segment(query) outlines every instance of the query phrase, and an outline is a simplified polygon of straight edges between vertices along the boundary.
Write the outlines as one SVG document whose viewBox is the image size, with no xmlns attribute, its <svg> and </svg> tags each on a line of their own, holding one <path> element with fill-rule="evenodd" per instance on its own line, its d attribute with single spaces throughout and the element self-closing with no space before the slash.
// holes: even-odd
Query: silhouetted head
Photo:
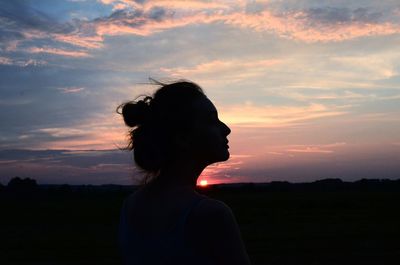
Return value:
<svg viewBox="0 0 400 265">
<path fill-rule="evenodd" d="M 152 175 L 157 176 L 171 163 L 175 160 L 184 161 L 189 159 L 200 166 L 206 166 L 213 163 L 227 160 L 229 156 L 226 136 L 230 133 L 229 127 L 219 120 L 216 108 L 197 84 L 186 81 L 180 81 L 167 84 L 157 82 L 160 87 L 152 96 L 148 96 L 121 104 L 117 109 L 118 113 L 122 114 L 126 125 L 130 127 L 130 140 L 128 149 L 134 151 L 134 160 L 139 167 Z"/>
</svg>

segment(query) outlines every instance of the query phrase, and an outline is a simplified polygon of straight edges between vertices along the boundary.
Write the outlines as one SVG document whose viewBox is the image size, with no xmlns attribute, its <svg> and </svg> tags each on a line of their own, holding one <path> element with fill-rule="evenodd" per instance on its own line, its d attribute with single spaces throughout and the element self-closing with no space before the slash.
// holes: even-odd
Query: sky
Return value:
<svg viewBox="0 0 400 265">
<path fill-rule="evenodd" d="M 326 0 L 207 1 L 131 0 L 68 0 L 12 1 L 0 0 L 0 183 L 6 184 L 14 176 L 35 178 L 39 184 L 132 184 L 144 176 L 134 165 L 132 153 L 117 149 L 127 145 L 127 128 L 115 110 L 118 105 L 141 94 L 150 94 L 157 88 L 149 83 L 149 77 L 164 81 L 187 79 L 198 83 L 218 109 L 219 117 L 233 130 L 229 136 L 231 157 L 227 162 L 210 165 L 198 179 L 214 183 L 285 181 L 307 182 L 325 178 L 339 178 L 350 181 L 366 178 L 400 178 L 400 2 L 396 0 Z"/>
</svg>

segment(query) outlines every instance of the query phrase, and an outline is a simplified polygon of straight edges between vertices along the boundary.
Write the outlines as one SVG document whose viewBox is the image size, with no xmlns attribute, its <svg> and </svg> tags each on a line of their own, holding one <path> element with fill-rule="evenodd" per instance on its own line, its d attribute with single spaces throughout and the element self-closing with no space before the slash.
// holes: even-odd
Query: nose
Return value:
<svg viewBox="0 0 400 265">
<path fill-rule="evenodd" d="M 231 133 L 231 129 L 223 122 L 221 120 L 222 130 L 223 134 L 226 136 L 230 134 Z"/>
</svg>

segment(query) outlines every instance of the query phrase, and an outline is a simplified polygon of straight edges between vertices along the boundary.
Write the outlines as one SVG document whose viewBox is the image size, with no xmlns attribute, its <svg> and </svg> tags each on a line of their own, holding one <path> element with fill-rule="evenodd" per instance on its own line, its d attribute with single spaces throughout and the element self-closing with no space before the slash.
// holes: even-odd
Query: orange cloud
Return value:
<svg viewBox="0 0 400 265">
<path fill-rule="evenodd" d="M 67 127 L 60 127 L 42 128 L 35 131 L 35 133 L 39 132 L 50 136 L 48 140 L 41 142 L 39 146 L 35 147 L 41 149 L 67 149 L 78 150 L 97 149 L 95 150 L 104 149 L 115 149 L 119 147 L 126 147 L 128 138 L 127 137 L 127 130 L 119 116 L 114 113 L 111 113 L 107 115 L 99 115 L 96 117 L 91 117 L 90 119 L 82 121 L 78 124 Z"/>
<path fill-rule="evenodd" d="M 53 34 L 52 37 L 57 41 L 67 43 L 72 45 L 90 49 L 98 49 L 103 47 L 103 37 L 98 35 L 84 36 L 77 34 Z"/>
<path fill-rule="evenodd" d="M 298 125 L 306 121 L 321 118 L 334 117 L 332 116 L 344 115 L 346 112 L 337 107 L 330 107 L 320 104 L 312 104 L 305 106 L 256 106 L 251 103 L 246 103 L 248 104 L 223 107 L 225 106 L 220 107 L 221 119 L 228 124 L 237 126 L 250 127 L 286 127 Z"/>
<path fill-rule="evenodd" d="M 160 70 L 171 76 L 185 76 L 217 74 L 225 74 L 234 75 L 235 78 L 246 76 L 252 76 L 265 73 L 265 70 L 269 68 L 274 65 L 281 63 L 281 60 L 272 59 L 266 60 L 228 60 L 224 61 L 220 60 L 216 60 L 196 65 L 192 67 L 186 68 L 182 67 L 170 68 L 161 68 Z M 243 73 L 243 69 L 246 69 L 245 73 Z"/>
</svg>

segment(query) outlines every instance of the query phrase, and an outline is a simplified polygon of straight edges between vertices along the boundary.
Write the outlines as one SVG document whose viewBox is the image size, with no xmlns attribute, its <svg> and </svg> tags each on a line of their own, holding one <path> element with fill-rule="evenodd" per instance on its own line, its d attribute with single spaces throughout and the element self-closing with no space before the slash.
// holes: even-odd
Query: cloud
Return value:
<svg viewBox="0 0 400 265">
<path fill-rule="evenodd" d="M 43 132 L 48 134 L 55 138 L 63 138 L 71 136 L 83 136 L 85 132 L 84 130 L 81 130 L 73 128 L 44 128 L 36 130 L 39 132 Z"/>
<path fill-rule="evenodd" d="M 230 78 L 230 80 L 236 80 L 236 81 L 255 76 L 263 75 L 267 71 L 274 66 L 278 64 L 282 63 L 282 61 L 277 59 L 255 60 L 256 59 L 250 60 L 243 59 L 241 60 L 215 60 L 199 64 L 192 67 L 161 68 L 160 70 L 170 76 L 175 77 L 187 77 L 195 79 L 203 79 L 210 76 L 216 76 Z M 244 73 L 243 69 L 247 69 Z"/>
<path fill-rule="evenodd" d="M 50 36 L 55 39 L 54 40 L 65 43 L 84 48 L 91 49 L 99 49 L 103 47 L 103 43 L 104 39 L 102 36 L 96 35 L 86 35 L 79 32 L 68 34 L 64 34 L 54 33 Z"/>
<path fill-rule="evenodd" d="M 99 34 L 128 34 L 149 35 L 159 31 L 191 24 L 206 24 L 216 22 L 222 22 L 227 24 L 244 28 L 248 28 L 258 31 L 269 31 L 282 37 L 295 39 L 308 42 L 323 41 L 340 41 L 365 36 L 394 34 L 400 32 L 398 25 L 392 21 L 383 21 L 385 14 L 362 7 L 354 9 L 330 7 L 313 8 L 283 12 L 274 12 L 268 9 L 268 5 L 261 6 L 265 9 L 254 13 L 249 13 L 218 3 L 215 7 L 200 1 L 189 1 L 185 4 L 188 9 L 199 9 L 206 12 L 181 12 L 177 15 L 168 11 L 179 9 L 174 1 L 150 1 L 145 4 L 149 9 L 134 9 L 136 11 L 118 10 L 107 18 L 96 20 Z M 162 16 L 158 16 L 156 20 L 150 14 L 156 8 Z M 137 10 L 143 10 L 148 12 L 139 12 Z"/>
<path fill-rule="evenodd" d="M 22 67 L 33 66 L 39 66 L 46 65 L 47 63 L 46 61 L 42 60 L 29 59 L 25 60 L 13 59 L 5 57 L 0 56 L 0 65 L 9 65 Z"/>
<path fill-rule="evenodd" d="M 374 102 L 390 100 L 395 100 L 400 98 L 399 92 L 394 89 L 392 90 L 386 88 L 385 91 L 380 91 L 380 87 L 374 88 L 366 87 L 360 87 L 351 89 L 343 88 L 334 88 L 328 89 L 324 88 L 290 87 L 285 87 L 277 89 L 271 89 L 270 91 L 271 95 L 276 95 L 284 98 L 301 102 L 320 102 L 324 104 L 328 103 L 337 105 L 346 104 L 357 105 L 366 102 Z"/>
<path fill-rule="evenodd" d="M 251 155 L 231 155 L 229 160 L 221 163 L 216 163 L 211 165 L 204 169 L 199 178 L 199 180 L 206 179 L 208 182 L 208 184 L 223 183 L 229 183 L 240 182 L 241 178 L 238 176 L 234 176 L 233 172 L 234 173 L 240 172 L 241 168 L 243 164 L 243 158 L 249 158 Z"/>
<path fill-rule="evenodd" d="M 173 0 L 163 0 L 141 1 L 117 0 L 101 0 L 101 2 L 106 5 L 113 5 L 113 9 L 129 8 L 149 10 L 155 7 L 159 7 L 172 9 L 177 10 L 200 10 L 225 9 L 230 8 L 229 4 L 225 2 L 221 1 L 198 1 L 192 0 L 194 1 L 188 0 L 183 1 Z"/>
<path fill-rule="evenodd" d="M 7 65 L 11 65 L 13 64 L 13 60 L 9 58 L 4 57 L 0 57 L 0 64 Z"/>
<path fill-rule="evenodd" d="M 67 50 L 55 48 L 47 47 L 32 47 L 28 49 L 27 48 L 27 52 L 32 53 L 46 53 L 55 55 L 59 55 L 63 56 L 79 58 L 77 57 L 88 57 L 91 55 L 85 51 Z"/>
<path fill-rule="evenodd" d="M 161 32 L 191 25 L 205 25 L 215 23 L 221 23 L 231 27 L 248 29 L 258 32 L 268 32 L 280 37 L 309 43 L 318 42 L 337 42 L 362 37 L 387 35 L 400 33 L 397 10 L 376 10 L 364 7 L 332 7 L 328 6 L 314 7 L 304 7 L 291 10 L 276 8 L 273 4 L 265 3 L 256 3 L 216 1 L 130 1 L 126 0 L 112 1 L 100 1 L 106 5 L 111 5 L 115 7 L 114 11 L 107 16 L 98 17 L 90 20 L 76 19 L 65 22 L 60 22 L 55 18 L 37 10 L 25 2 L 15 1 L 1 4 L 0 18 L 1 24 L 0 29 L 1 49 L 5 51 L 13 51 L 24 50 L 70 57 L 88 57 L 91 50 L 104 48 L 105 37 L 127 35 L 148 36 Z M 35 41 L 45 42 L 46 46 L 35 47 Z"/>
<path fill-rule="evenodd" d="M 304 106 L 257 106 L 251 103 L 244 104 L 246 105 L 224 106 L 219 109 L 223 120 L 228 124 L 237 126 L 266 128 L 287 127 L 299 125 L 307 121 L 343 115 L 348 112 L 338 107 L 330 107 L 320 104 L 312 104 Z"/>
<path fill-rule="evenodd" d="M 269 10 L 265 10 L 259 13 L 253 14 L 236 13 L 225 16 L 224 22 L 228 24 L 244 28 L 249 28 L 258 31 L 268 31 L 276 34 L 281 37 L 308 42 L 319 42 L 342 41 L 361 37 L 385 35 L 396 34 L 400 33 L 399 23 L 391 22 L 378 22 L 372 19 L 380 17 L 380 14 L 372 15 L 364 17 L 360 15 L 356 17 L 349 15 L 342 15 L 337 9 L 333 9 L 326 8 L 303 10 L 285 12 L 276 14 Z M 355 11 L 344 9 L 348 14 L 357 14 L 359 8 Z"/>
<path fill-rule="evenodd" d="M 383 15 L 381 12 L 371 11 L 367 8 L 362 7 L 352 10 L 346 7 L 340 7 L 342 8 L 334 7 L 323 7 L 319 8 L 310 8 L 303 14 L 307 19 L 310 23 L 315 22 L 326 24 L 338 24 L 359 22 L 366 23 L 378 23 L 382 19 Z"/>
<path fill-rule="evenodd" d="M 312 153 L 325 154 L 329 154 L 334 153 L 333 149 L 338 147 L 342 147 L 346 145 L 346 143 L 342 142 L 341 143 L 337 143 L 321 145 L 296 145 L 292 146 L 285 150 L 286 152 L 295 153 Z"/>
<path fill-rule="evenodd" d="M 137 183 L 144 176 L 134 164 L 131 152 L 116 150 L 70 150 L 66 149 L 52 150 L 9 149 L 11 150 L 0 150 L 0 177 L 5 178 L 10 178 L 16 175 L 24 177 L 34 177 L 41 184 L 47 183 L 92 184 L 102 184 L 107 183 L 128 184 Z M 227 175 L 226 171 L 233 172 L 240 171 L 240 166 L 242 165 L 241 156 L 232 155 L 229 161 L 222 163 L 217 163 L 207 167 L 200 177 L 202 179 L 207 179 L 209 184 L 224 182 L 227 183 L 240 181 L 239 177 L 231 175 Z"/>
<path fill-rule="evenodd" d="M 109 183 L 124 184 L 132 184 L 135 179 L 139 179 L 144 176 L 133 166 L 132 153 L 118 150 L 87 150 L 79 152 L 72 150 L 38 150 L 16 149 L 0 150 L 0 172 L 1 180 L 8 182 L 12 176 L 29 177 L 37 179 L 40 184 L 48 184 L 46 183 L 61 184 L 65 183 L 72 184 L 105 184 Z"/>
<path fill-rule="evenodd" d="M 60 23 L 51 17 L 40 11 L 30 6 L 27 2 L 21 1 L 2 1 L 0 5 L 0 34 L 2 42 L 1 47 L 6 50 L 14 50 L 23 42 L 35 39 L 51 38 L 51 33 L 64 34 L 73 32 L 75 29 L 74 25 L 67 23 Z"/>
<path fill-rule="evenodd" d="M 6 99 L 0 99 L 0 106 L 4 106 L 8 107 L 10 106 L 14 107 L 23 105 L 27 105 L 31 103 L 32 101 L 28 99 L 10 99 L 4 100 Z"/>
<path fill-rule="evenodd" d="M 82 117 L 71 124 L 65 124 L 65 126 L 55 127 L 43 127 L 24 131 L 23 133 L 18 135 L 23 137 L 18 139 L 15 144 L 7 148 L 14 148 L 17 146 L 29 146 L 30 148 L 41 149 L 67 149 L 76 150 L 99 149 L 105 149 L 122 148 L 127 146 L 128 140 L 127 136 L 128 132 L 121 119 L 116 113 L 98 114 L 96 115 L 92 113 L 89 117 Z M 7 146 L 0 146 L 4 149 Z M 9 140 L 10 145 L 13 141 Z"/>
<path fill-rule="evenodd" d="M 374 80 L 385 79 L 395 76 L 399 73 L 397 69 L 398 61 L 400 57 L 400 53 L 396 52 L 385 52 L 377 54 L 365 54 L 361 56 L 333 56 L 329 59 L 333 62 L 341 66 L 340 68 L 356 73 L 366 74 L 370 80 Z"/>
<path fill-rule="evenodd" d="M 77 93 L 82 91 L 86 88 L 82 87 L 65 87 L 63 88 L 57 88 L 63 93 L 68 94 L 73 93 Z"/>
<path fill-rule="evenodd" d="M 98 35 L 102 36 L 106 35 L 110 36 L 123 35 L 131 35 L 148 36 L 159 32 L 192 24 L 208 24 L 221 19 L 219 17 L 215 17 L 201 13 L 197 13 L 180 17 L 176 17 L 175 13 L 171 10 L 166 10 L 155 6 L 154 8 L 147 11 L 141 10 L 117 10 L 109 16 L 96 19 L 91 24 Z"/>
<path fill-rule="evenodd" d="M 393 19 L 388 19 L 396 16 L 392 14 L 386 14 L 363 7 L 351 9 L 347 8 L 328 7 L 310 8 L 288 11 L 276 11 L 269 9 L 267 4 L 257 6 L 262 9 L 257 12 L 245 12 L 246 10 L 238 10 L 237 6 L 229 5 L 225 2 L 218 2 L 214 3 L 199 1 L 172 1 L 147 1 L 142 5 L 136 2 L 130 2 L 136 8 L 130 9 L 119 9 L 107 17 L 96 19 L 92 24 L 96 29 L 97 35 L 119 35 L 130 34 L 146 36 L 162 31 L 194 24 L 208 24 L 216 22 L 221 22 L 235 27 L 251 29 L 257 31 L 267 31 L 282 37 L 307 42 L 321 42 L 342 41 L 362 37 L 396 34 L 400 33 L 399 24 Z M 121 2 L 111 1 L 106 4 L 120 4 Z M 129 5 L 125 0 L 124 4 Z"/>
</svg>

